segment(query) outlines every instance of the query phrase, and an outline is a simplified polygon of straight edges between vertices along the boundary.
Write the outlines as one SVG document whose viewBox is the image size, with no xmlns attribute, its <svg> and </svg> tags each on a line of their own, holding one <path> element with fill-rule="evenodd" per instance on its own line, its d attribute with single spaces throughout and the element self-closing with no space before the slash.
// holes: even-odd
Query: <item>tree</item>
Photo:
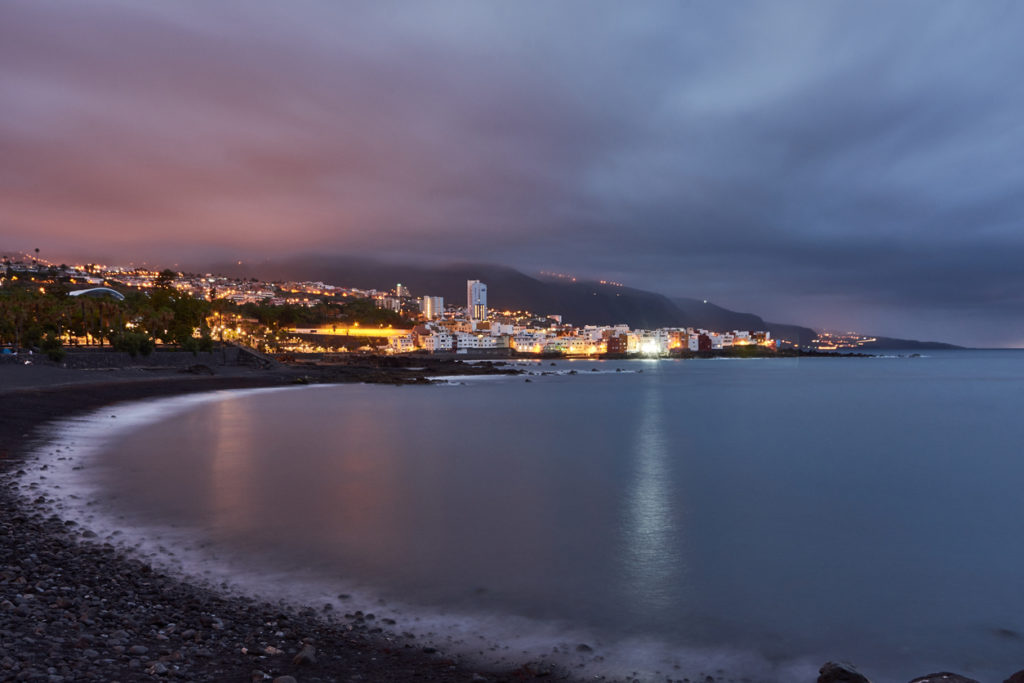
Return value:
<svg viewBox="0 0 1024 683">
<path fill-rule="evenodd" d="M 42 340 L 40 344 L 40 348 L 47 356 L 51 361 L 59 362 L 64 359 L 66 352 L 62 346 L 61 340 L 57 334 L 53 332 L 48 332 Z"/>
<path fill-rule="evenodd" d="M 177 276 L 177 273 L 170 269 L 163 269 L 157 276 L 154 283 L 154 286 L 160 289 L 170 289 Z"/>
</svg>

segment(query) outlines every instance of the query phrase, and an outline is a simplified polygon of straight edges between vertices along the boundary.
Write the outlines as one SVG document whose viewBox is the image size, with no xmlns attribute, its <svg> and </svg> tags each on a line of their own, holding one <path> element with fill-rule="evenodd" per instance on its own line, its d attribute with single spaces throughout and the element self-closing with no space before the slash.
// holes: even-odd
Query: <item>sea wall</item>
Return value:
<svg viewBox="0 0 1024 683">
<path fill-rule="evenodd" d="M 126 352 L 115 351 L 111 349 L 94 349 L 84 350 L 68 348 L 65 357 L 59 362 L 50 361 L 44 354 L 38 353 L 31 354 L 25 353 L 0 355 L 0 363 L 8 363 L 15 364 L 29 361 L 35 364 L 47 364 L 72 369 L 128 368 L 133 367 L 186 368 L 197 365 L 204 365 L 212 368 L 220 366 L 261 366 L 268 362 L 265 358 L 258 354 L 236 346 L 225 346 L 209 352 L 193 352 L 177 350 L 158 349 L 147 355 L 139 355 L 133 356 Z"/>
</svg>

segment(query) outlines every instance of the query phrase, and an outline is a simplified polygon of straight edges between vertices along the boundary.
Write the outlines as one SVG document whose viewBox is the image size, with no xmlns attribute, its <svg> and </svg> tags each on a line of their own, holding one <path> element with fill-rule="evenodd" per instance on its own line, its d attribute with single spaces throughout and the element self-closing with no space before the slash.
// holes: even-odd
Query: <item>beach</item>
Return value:
<svg viewBox="0 0 1024 683">
<path fill-rule="evenodd" d="M 86 681 L 190 680 L 197 681 L 304 681 L 428 681 L 526 680 L 555 673 L 548 669 L 525 667 L 503 672 L 475 670 L 413 639 L 387 635 L 371 613 L 327 614 L 312 606 L 301 609 L 224 594 L 167 575 L 105 543 L 95 542 L 93 532 L 43 512 L 45 500 L 28 501 L 16 489 L 18 472 L 25 458 L 46 438 L 46 425 L 115 403 L 197 392 L 279 386 L 308 381 L 359 381 L 360 371 L 325 371 L 310 367 L 261 369 L 230 367 L 182 372 L 173 368 L 72 370 L 39 363 L 31 365 L 0 364 L 0 483 L 0 649 L 0 680 Z M 363 370 L 364 380 L 389 381 L 388 372 Z"/>
</svg>

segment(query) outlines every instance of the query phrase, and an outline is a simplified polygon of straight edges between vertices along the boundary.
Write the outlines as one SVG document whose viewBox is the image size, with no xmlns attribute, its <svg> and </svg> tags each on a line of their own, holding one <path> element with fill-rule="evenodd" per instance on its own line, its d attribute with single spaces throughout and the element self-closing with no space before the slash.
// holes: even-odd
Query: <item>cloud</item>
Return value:
<svg viewBox="0 0 1024 683">
<path fill-rule="evenodd" d="M 206 247 L 248 254 L 314 249 L 480 259 L 606 276 L 680 295 L 694 294 L 812 324 L 838 317 L 836 301 L 878 332 L 914 334 L 914 319 L 950 320 L 948 312 L 966 310 L 993 329 L 1020 317 L 1023 277 L 1013 265 L 1024 241 L 1020 228 L 1024 94 L 1015 84 L 1024 62 L 1015 31 L 1024 11 L 1015 3 L 763 3 L 526 3 L 178 3 L 162 6 L 88 1 L 62 7 L 12 1 L 0 9 L 0 159 L 0 231 L 20 246 L 74 249 L 102 244 L 125 255 L 183 254 Z"/>
</svg>

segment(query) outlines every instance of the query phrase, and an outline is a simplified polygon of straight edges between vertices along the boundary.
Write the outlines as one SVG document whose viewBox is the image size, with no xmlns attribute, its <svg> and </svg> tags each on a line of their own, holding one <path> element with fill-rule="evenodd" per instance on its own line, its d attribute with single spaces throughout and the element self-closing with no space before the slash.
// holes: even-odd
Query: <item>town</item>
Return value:
<svg viewBox="0 0 1024 683">
<path fill-rule="evenodd" d="M 762 330 L 715 330 L 688 328 L 631 329 L 628 325 L 571 325 L 560 314 L 495 309 L 489 306 L 487 284 L 478 280 L 467 280 L 465 301 L 452 302 L 428 293 L 415 293 L 399 282 L 388 292 L 312 281 L 267 282 L 256 279 L 95 264 L 70 265 L 49 263 L 37 254 L 7 254 L 0 265 L 0 300 L 0 345 L 43 345 L 50 349 L 107 344 L 145 353 L 156 345 L 174 343 L 193 350 L 217 341 L 241 344 L 267 353 L 288 354 L 361 352 L 393 354 L 423 353 L 487 356 L 652 357 L 723 352 L 769 353 L 796 345 Z M 871 338 L 854 335 L 821 334 L 809 350 L 854 349 Z M 45 306 L 34 303 L 31 316 L 24 313 L 27 297 L 45 300 L 47 296 L 76 304 Z M 124 301 L 135 302 L 128 312 L 112 307 Z M 20 291 L 22 309 L 15 306 Z"/>
</svg>

